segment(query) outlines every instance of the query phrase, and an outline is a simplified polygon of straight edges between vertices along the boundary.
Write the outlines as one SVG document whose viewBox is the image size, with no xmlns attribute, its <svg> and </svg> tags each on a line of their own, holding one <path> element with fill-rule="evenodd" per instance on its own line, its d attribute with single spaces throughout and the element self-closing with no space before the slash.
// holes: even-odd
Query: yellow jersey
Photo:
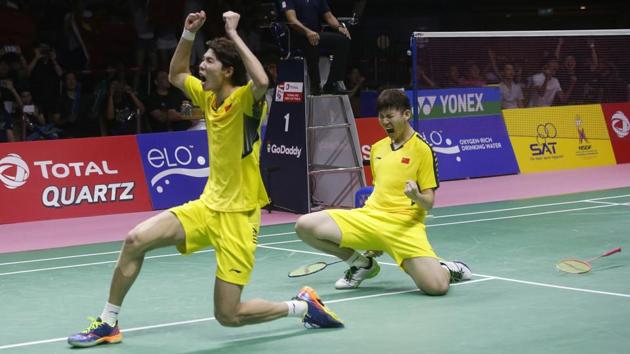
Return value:
<svg viewBox="0 0 630 354">
<path fill-rule="evenodd" d="M 416 133 L 410 139 L 401 146 L 395 149 L 388 136 L 372 145 L 370 156 L 371 171 L 373 178 L 374 190 L 366 202 L 364 207 L 383 211 L 412 216 L 416 220 L 423 222 L 427 212 L 404 194 L 405 183 L 409 180 L 416 181 L 421 190 L 432 188 L 436 190 L 439 186 L 437 160 L 435 155 L 428 143 Z"/>
<path fill-rule="evenodd" d="M 262 119 L 266 112 L 266 103 L 264 99 L 257 101 L 253 98 L 252 81 L 248 82 L 245 86 L 237 87 L 222 103 L 216 102 L 216 95 L 212 92 L 203 90 L 201 81 L 190 74 L 185 80 L 184 87 L 185 92 L 194 105 L 198 106 L 204 111 L 209 147 L 209 176 L 200 200 L 212 210 L 223 212 L 233 212 L 246 211 L 265 206 L 269 201 L 260 173 L 259 162 L 260 147 L 261 143 L 260 132 Z"/>
</svg>

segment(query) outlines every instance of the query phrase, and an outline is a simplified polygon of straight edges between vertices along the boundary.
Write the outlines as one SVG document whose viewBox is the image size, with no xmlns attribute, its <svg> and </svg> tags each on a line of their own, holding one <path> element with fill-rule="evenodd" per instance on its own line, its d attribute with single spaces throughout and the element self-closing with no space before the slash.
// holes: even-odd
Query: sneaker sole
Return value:
<svg viewBox="0 0 630 354">
<path fill-rule="evenodd" d="M 326 307 L 323 303 L 321 299 L 318 295 L 312 288 L 308 288 L 308 289 L 300 291 L 301 292 L 305 292 L 310 296 L 308 297 L 312 300 L 311 302 L 321 310 L 338 322 L 341 327 L 343 327 L 343 321 L 332 311 Z"/>
<path fill-rule="evenodd" d="M 92 347 L 101 344 L 116 344 L 122 342 L 123 337 L 121 333 L 118 333 L 120 334 L 114 336 L 102 337 L 98 339 L 91 342 L 74 342 L 68 341 L 69 344 L 74 347 L 79 347 L 83 348 Z"/>
<path fill-rule="evenodd" d="M 377 266 L 376 271 L 370 274 L 355 286 L 353 287 L 339 287 L 335 285 L 335 289 L 340 290 L 346 290 L 357 289 L 364 280 L 370 279 L 376 277 L 380 272 L 380 267 L 377 262 Z"/>
</svg>

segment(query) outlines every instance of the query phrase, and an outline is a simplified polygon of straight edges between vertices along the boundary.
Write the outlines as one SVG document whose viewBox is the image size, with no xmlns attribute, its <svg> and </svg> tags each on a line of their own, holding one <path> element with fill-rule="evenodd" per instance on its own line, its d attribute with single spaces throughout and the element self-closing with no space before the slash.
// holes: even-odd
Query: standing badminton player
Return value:
<svg viewBox="0 0 630 354">
<path fill-rule="evenodd" d="M 291 302 L 271 302 L 263 300 L 240 301 L 243 288 L 249 281 L 254 264 L 254 255 L 260 222 L 260 208 L 269 202 L 259 171 L 260 123 L 266 109 L 264 97 L 268 84 L 268 79 L 261 64 L 236 33 L 240 15 L 231 11 L 223 14 L 227 38 L 218 38 L 207 43 L 209 47 L 199 67 L 201 80 L 192 76 L 189 70 L 190 54 L 195 34 L 206 21 L 205 11 L 187 15 L 183 33 L 170 64 L 169 79 L 173 85 L 181 89 L 192 102 L 204 110 L 209 144 L 210 170 L 208 181 L 200 198 L 159 214 L 139 224 L 127 235 L 113 275 L 108 300 L 100 317 L 94 320 L 87 329 L 68 338 L 69 345 L 80 347 L 88 347 L 103 343 L 117 343 L 123 339 L 118 324 L 118 315 L 124 298 L 138 275 L 147 251 L 173 245 L 184 255 L 211 246 L 216 250 L 217 267 L 214 294 L 214 314 L 220 325 L 233 327 L 269 321 L 288 316 L 302 318 L 307 327 L 343 327 L 342 323 L 332 311 L 325 307 L 313 289 L 304 287 Z M 252 79 L 248 83 L 246 73 Z"/>
<path fill-rule="evenodd" d="M 338 257 L 351 266 L 335 284 L 336 289 L 356 289 L 363 280 L 375 277 L 381 270 L 375 258 L 362 255 L 355 250 L 373 250 L 387 252 L 413 280 L 418 288 L 428 295 L 442 295 L 447 293 L 451 282 L 471 279 L 472 274 L 469 268 L 462 262 L 441 261 L 436 255 L 427 238 L 424 222 L 427 212 L 434 205 L 435 191 L 439 186 L 436 158 L 431 148 L 410 126 L 411 109 L 408 97 L 400 90 L 391 89 L 382 91 L 377 100 L 379 122 L 389 136 L 372 145 L 370 158 L 374 189 L 363 208 L 348 210 L 326 210 L 301 216 L 296 223 L 296 232 L 303 241 L 315 248 Z"/>
</svg>

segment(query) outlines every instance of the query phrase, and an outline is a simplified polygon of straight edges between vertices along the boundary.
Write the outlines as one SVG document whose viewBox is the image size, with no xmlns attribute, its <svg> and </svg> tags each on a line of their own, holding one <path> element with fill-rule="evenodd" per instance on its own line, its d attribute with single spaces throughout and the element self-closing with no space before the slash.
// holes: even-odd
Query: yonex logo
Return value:
<svg viewBox="0 0 630 354">
<path fill-rule="evenodd" d="M 419 96 L 418 99 L 418 105 L 420 109 L 424 115 L 430 115 L 430 112 L 431 113 L 437 98 L 437 96 Z"/>
<path fill-rule="evenodd" d="M 439 106 L 441 106 L 438 114 L 443 115 L 453 114 L 472 113 L 484 112 L 483 100 L 484 94 L 482 93 L 466 93 L 462 94 L 447 94 L 436 96 L 418 96 L 418 105 L 419 109 L 423 115 L 427 116 L 433 113 L 433 109 L 437 100 L 439 99 Z"/>
<path fill-rule="evenodd" d="M 616 135 L 620 138 L 626 137 L 630 132 L 630 123 L 629 119 L 625 116 L 623 112 L 617 110 L 613 115 L 611 121 L 611 126 Z"/>
<path fill-rule="evenodd" d="M 0 181 L 9 189 L 15 189 L 25 184 L 29 176 L 30 172 L 27 164 L 18 154 L 9 154 L 0 160 Z"/>
</svg>

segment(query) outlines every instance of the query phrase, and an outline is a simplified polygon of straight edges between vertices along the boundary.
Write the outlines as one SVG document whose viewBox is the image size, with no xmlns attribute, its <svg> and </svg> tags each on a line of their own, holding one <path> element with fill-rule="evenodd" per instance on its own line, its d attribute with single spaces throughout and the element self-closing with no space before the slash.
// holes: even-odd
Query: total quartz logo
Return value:
<svg viewBox="0 0 630 354">
<path fill-rule="evenodd" d="M 41 201 L 44 206 L 52 208 L 60 208 L 74 205 L 104 203 L 119 201 L 134 200 L 133 192 L 135 185 L 134 181 L 111 183 L 87 183 L 93 176 L 118 175 L 118 170 L 109 166 L 108 161 L 85 161 L 61 162 L 50 160 L 34 161 L 30 164 L 17 154 L 11 153 L 0 159 L 0 180 L 7 189 L 18 189 L 26 184 L 29 179 L 37 178 L 39 183 L 44 185 L 41 194 Z"/>
</svg>

